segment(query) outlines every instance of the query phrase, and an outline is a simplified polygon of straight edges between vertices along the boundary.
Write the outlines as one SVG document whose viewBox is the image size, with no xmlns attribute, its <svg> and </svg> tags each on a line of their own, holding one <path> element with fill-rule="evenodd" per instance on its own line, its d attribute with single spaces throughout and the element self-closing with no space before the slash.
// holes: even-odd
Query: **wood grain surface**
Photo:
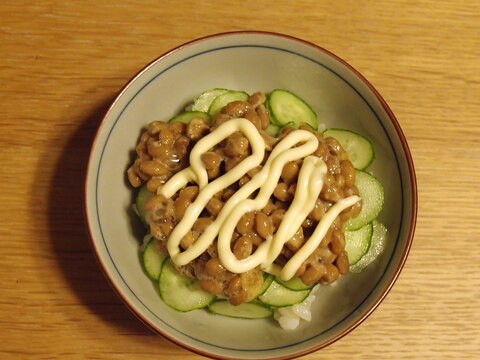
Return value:
<svg viewBox="0 0 480 360">
<path fill-rule="evenodd" d="M 420 202 L 417 229 L 409 259 L 394 288 L 374 314 L 348 336 L 325 349 L 309 355 L 304 359 L 480 359 L 480 187 L 480 4 L 479 0 L 319 1 L 169 1 L 18 1 L 4 0 L 0 2 L 0 251 L 0 359 L 143 359 L 147 358 L 200 359 L 154 334 L 129 312 L 107 283 L 91 251 L 82 216 L 82 183 L 90 144 L 102 116 L 119 89 L 144 65 L 168 50 L 196 37 L 232 30 L 268 30 L 292 35 L 316 43 L 342 57 L 367 77 L 390 104 L 408 139 L 416 166 Z"/>
</svg>

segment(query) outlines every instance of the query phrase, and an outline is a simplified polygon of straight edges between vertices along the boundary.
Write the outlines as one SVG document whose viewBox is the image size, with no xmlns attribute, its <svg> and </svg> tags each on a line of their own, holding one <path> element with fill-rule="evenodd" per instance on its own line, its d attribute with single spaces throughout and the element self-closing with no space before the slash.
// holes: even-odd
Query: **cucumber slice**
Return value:
<svg viewBox="0 0 480 360">
<path fill-rule="evenodd" d="M 163 262 L 162 269 L 159 278 L 159 289 L 161 297 L 166 304 L 177 311 L 186 312 L 206 307 L 215 299 L 215 295 L 207 293 L 200 288 L 198 281 L 182 275 L 176 271 L 169 258 Z"/>
<path fill-rule="evenodd" d="M 265 276 L 264 277 L 264 282 L 262 287 L 259 292 L 255 297 L 256 298 L 257 298 L 265 292 L 270 286 L 274 279 L 274 276 L 273 276 L 269 274 Z"/>
<path fill-rule="evenodd" d="M 136 198 L 135 205 L 137 213 L 139 216 L 144 225 L 147 226 L 147 223 L 145 219 L 145 204 L 154 194 L 147 189 L 146 185 L 143 185 L 139 190 Z"/>
<path fill-rule="evenodd" d="M 384 201 L 384 190 L 382 184 L 372 175 L 366 172 L 357 169 L 355 183 L 359 190 L 359 194 L 363 201 L 363 205 L 360 214 L 356 217 L 347 221 L 344 226 L 344 229 L 350 231 L 356 230 L 369 223 L 377 217 L 383 207 Z"/>
<path fill-rule="evenodd" d="M 159 240 L 152 238 L 148 243 L 143 252 L 143 262 L 145 270 L 151 279 L 158 280 L 161 270 L 164 259 L 165 260 L 166 256 L 159 251 Z"/>
<path fill-rule="evenodd" d="M 385 246 L 386 241 L 388 233 L 387 228 L 383 224 L 376 220 L 375 219 L 372 223 L 373 232 L 372 230 L 371 243 L 368 252 L 356 263 L 350 265 L 350 271 L 354 273 L 358 273 L 371 263 L 382 253 Z"/>
<path fill-rule="evenodd" d="M 347 253 L 350 266 L 356 264 L 368 251 L 370 247 L 373 230 L 373 226 L 372 223 L 368 223 L 359 229 L 354 231 L 345 231 L 345 249 Z"/>
<path fill-rule="evenodd" d="M 285 287 L 291 290 L 295 291 L 299 291 L 308 290 L 314 287 L 315 284 L 309 285 L 304 284 L 302 280 L 298 277 L 294 277 L 288 281 L 284 281 L 277 277 L 275 280 L 276 281 Z"/>
<path fill-rule="evenodd" d="M 271 309 L 266 306 L 254 302 L 244 303 L 236 306 L 231 304 L 226 300 L 217 300 L 210 304 L 207 308 L 213 313 L 234 318 L 253 319 L 259 319 L 268 317 L 272 316 L 273 312 Z"/>
<path fill-rule="evenodd" d="M 187 111 L 175 116 L 168 121 L 168 123 L 182 122 L 188 124 L 193 118 L 197 118 L 198 117 L 203 119 L 206 123 L 210 123 L 211 122 L 211 118 L 210 117 L 207 113 L 199 111 Z"/>
<path fill-rule="evenodd" d="M 231 102 L 236 101 L 247 101 L 249 97 L 247 93 L 243 91 L 238 91 L 230 90 L 216 97 L 212 102 L 208 110 L 208 114 L 213 117 L 219 111 L 225 106 Z"/>
<path fill-rule="evenodd" d="M 339 129 L 328 129 L 323 132 L 324 137 L 332 137 L 339 141 L 342 146 L 348 154 L 350 160 L 356 169 L 363 170 L 371 164 L 375 157 L 373 145 L 367 138 L 352 131 Z"/>
<path fill-rule="evenodd" d="M 207 113 L 212 102 L 216 97 L 228 91 L 227 89 L 219 88 L 215 88 L 213 89 L 207 90 L 200 94 L 194 101 L 191 110 L 194 111 L 199 111 Z"/>
<path fill-rule="evenodd" d="M 275 137 L 277 136 L 280 129 L 280 127 L 272 123 L 270 123 L 268 127 L 265 130 L 265 132 L 269 135 L 273 137 Z"/>
<path fill-rule="evenodd" d="M 264 293 L 257 298 L 265 304 L 276 307 L 281 307 L 290 306 L 299 303 L 303 302 L 309 294 L 311 290 L 295 291 L 287 288 L 276 281 L 273 281 L 272 283 Z"/>
<path fill-rule="evenodd" d="M 308 104 L 296 95 L 286 90 L 278 89 L 274 89 L 268 96 L 268 100 L 267 105 L 274 124 L 281 126 L 291 123 L 294 128 L 298 128 L 303 123 L 307 124 L 314 129 L 318 129 L 318 123 L 316 114 Z"/>
</svg>

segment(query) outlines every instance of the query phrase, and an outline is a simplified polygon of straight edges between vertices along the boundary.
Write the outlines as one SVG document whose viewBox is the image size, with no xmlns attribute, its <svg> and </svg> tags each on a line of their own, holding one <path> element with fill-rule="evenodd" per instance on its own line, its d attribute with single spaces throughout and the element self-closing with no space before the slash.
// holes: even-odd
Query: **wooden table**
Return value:
<svg viewBox="0 0 480 360">
<path fill-rule="evenodd" d="M 151 332 L 128 311 L 105 280 L 93 256 L 84 226 L 82 208 L 82 183 L 90 144 L 102 116 L 119 89 L 144 65 L 166 51 L 191 39 L 218 32 L 249 29 L 275 31 L 297 36 L 325 47 L 346 60 L 366 76 L 382 94 L 396 115 L 409 141 L 417 171 L 420 201 L 417 231 L 409 259 L 395 287 L 378 309 L 368 320 L 344 339 L 304 359 L 388 359 L 480 359 L 480 190 L 480 4 L 478 0 L 372 1 L 210 1 L 19 1 L 3 0 L 0 4 L 0 156 L 1 161 L 0 254 L 0 359 L 40 358 L 139 359 L 144 358 L 199 359 Z"/>
</svg>

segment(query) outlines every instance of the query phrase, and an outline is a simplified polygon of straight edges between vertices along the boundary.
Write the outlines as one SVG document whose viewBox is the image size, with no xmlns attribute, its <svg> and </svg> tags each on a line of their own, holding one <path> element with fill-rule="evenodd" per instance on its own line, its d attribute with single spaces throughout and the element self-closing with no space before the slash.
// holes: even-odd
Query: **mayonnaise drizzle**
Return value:
<svg viewBox="0 0 480 360">
<path fill-rule="evenodd" d="M 295 233 L 313 208 L 322 188 L 327 169 L 325 163 L 319 158 L 311 155 L 318 148 L 318 140 L 313 133 L 303 130 L 296 130 L 291 132 L 275 146 L 262 169 L 237 191 L 224 205 L 217 217 L 188 249 L 181 251 L 180 241 L 192 227 L 211 198 L 217 193 L 237 181 L 250 170 L 261 164 L 265 153 L 265 142 L 255 126 L 248 119 L 238 118 L 225 122 L 199 141 L 192 150 L 190 156 L 190 166 L 176 174 L 159 189 L 157 193 L 169 198 L 191 181 L 199 185 L 199 193 L 195 201 L 188 206 L 183 217 L 171 233 L 167 243 L 168 252 L 174 263 L 180 266 L 185 265 L 199 256 L 217 239 L 219 260 L 225 268 L 234 273 L 242 273 L 259 266 L 265 271 L 274 273 L 285 280 L 292 278 L 298 269 L 317 247 L 338 214 L 361 199 L 357 195 L 340 200 L 327 211 L 309 239 L 285 265 L 283 269 L 274 263 L 284 245 Z M 258 246 L 255 252 L 245 259 L 238 260 L 231 250 L 232 235 L 239 220 L 247 212 L 260 210 L 266 206 L 279 180 L 283 168 L 286 163 L 304 158 L 299 174 L 295 196 L 276 233 Z M 209 183 L 207 172 L 201 159 L 201 155 L 236 131 L 240 131 L 249 141 L 252 153 L 224 175 Z M 258 195 L 253 199 L 247 198 L 258 189 Z"/>
</svg>

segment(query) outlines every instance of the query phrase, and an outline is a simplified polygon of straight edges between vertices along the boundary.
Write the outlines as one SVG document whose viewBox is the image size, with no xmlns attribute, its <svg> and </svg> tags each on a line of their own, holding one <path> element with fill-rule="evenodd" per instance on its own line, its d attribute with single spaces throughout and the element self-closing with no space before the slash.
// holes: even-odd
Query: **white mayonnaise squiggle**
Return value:
<svg viewBox="0 0 480 360">
<path fill-rule="evenodd" d="M 319 158 L 311 155 L 318 148 L 318 140 L 313 133 L 303 130 L 295 130 L 290 133 L 276 145 L 262 169 L 229 198 L 213 223 L 208 226 L 197 240 L 187 249 L 183 251 L 180 247 L 180 241 L 192 227 L 210 199 L 217 193 L 237 181 L 250 170 L 261 164 L 265 151 L 265 142 L 255 126 L 248 119 L 236 118 L 222 124 L 209 134 L 196 143 L 190 155 L 190 166 L 176 174 L 159 189 L 157 193 L 169 198 L 191 181 L 199 185 L 199 193 L 195 201 L 188 206 L 183 217 L 171 233 L 167 245 L 168 252 L 174 263 L 180 266 L 185 265 L 199 256 L 218 238 L 217 243 L 219 259 L 224 267 L 233 273 L 242 273 L 259 266 L 265 271 L 274 273 L 285 280 L 292 278 L 300 266 L 317 247 L 338 214 L 361 199 L 356 195 L 341 200 L 329 209 L 317 226 L 312 235 L 297 253 L 281 268 L 274 263 L 284 245 L 295 233 L 312 210 L 322 188 L 327 169 L 325 163 Z M 255 252 L 245 259 L 238 260 L 231 250 L 232 235 L 239 220 L 245 213 L 260 210 L 266 206 L 279 180 L 283 168 L 286 163 L 304 158 L 299 174 L 295 196 L 276 233 L 258 246 Z M 252 153 L 224 175 L 209 183 L 207 173 L 201 158 L 202 154 L 236 131 L 240 131 L 249 141 Z M 259 194 L 253 199 L 247 198 L 257 190 Z"/>
</svg>

